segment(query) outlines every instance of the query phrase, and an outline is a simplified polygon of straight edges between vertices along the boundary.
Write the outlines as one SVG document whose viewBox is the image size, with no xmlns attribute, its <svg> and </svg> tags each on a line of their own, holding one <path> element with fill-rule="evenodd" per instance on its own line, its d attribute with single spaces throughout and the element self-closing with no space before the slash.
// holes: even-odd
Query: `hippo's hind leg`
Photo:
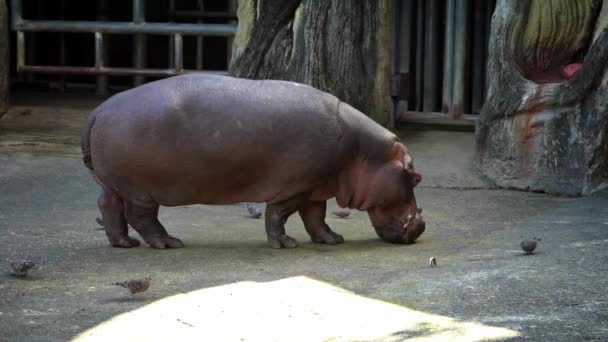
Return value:
<svg viewBox="0 0 608 342">
<path fill-rule="evenodd" d="M 126 202 L 126 215 L 127 221 L 151 247 L 159 249 L 172 248 L 179 248 L 183 247 L 182 241 L 169 235 L 163 226 L 158 220 L 159 205 L 155 203 L 145 204 L 147 205 L 136 204 L 132 202 Z"/>
<path fill-rule="evenodd" d="M 128 228 L 125 217 L 123 200 L 115 193 L 107 189 L 103 188 L 98 200 L 98 206 L 102 215 L 103 224 L 105 231 L 110 243 L 113 247 L 120 247 L 127 248 L 139 246 L 140 242 L 136 239 L 128 236 Z"/>
<path fill-rule="evenodd" d="M 314 243 L 322 243 L 334 245 L 343 243 L 344 241 L 343 237 L 331 230 L 329 226 L 325 223 L 326 209 L 326 202 L 318 202 L 308 201 L 299 209 L 299 213 L 303 221 L 306 230 Z"/>
<path fill-rule="evenodd" d="M 286 234 L 284 226 L 289 216 L 297 211 L 306 200 L 307 196 L 300 195 L 282 202 L 271 204 L 267 204 L 265 215 L 265 224 L 268 241 L 272 248 L 292 248 L 297 247 L 297 241 Z"/>
</svg>

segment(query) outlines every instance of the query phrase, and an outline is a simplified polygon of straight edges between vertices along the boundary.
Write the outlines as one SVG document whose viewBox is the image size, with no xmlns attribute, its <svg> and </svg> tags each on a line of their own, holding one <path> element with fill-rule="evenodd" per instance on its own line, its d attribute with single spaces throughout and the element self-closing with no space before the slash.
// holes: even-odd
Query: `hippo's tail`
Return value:
<svg viewBox="0 0 608 342">
<path fill-rule="evenodd" d="M 86 167 L 92 171 L 93 167 L 90 148 L 90 136 L 93 125 L 95 121 L 96 117 L 94 112 L 89 115 L 89 116 L 85 125 L 81 131 L 81 146 L 83 157 L 83 161 Z"/>
</svg>

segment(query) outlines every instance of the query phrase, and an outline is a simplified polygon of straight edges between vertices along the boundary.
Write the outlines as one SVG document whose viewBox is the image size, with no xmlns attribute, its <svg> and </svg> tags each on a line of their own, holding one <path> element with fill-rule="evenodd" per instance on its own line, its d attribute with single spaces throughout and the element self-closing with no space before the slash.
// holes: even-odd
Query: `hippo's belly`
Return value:
<svg viewBox="0 0 608 342">
<path fill-rule="evenodd" d="M 305 116 L 299 115 L 298 108 L 289 108 L 292 114 L 258 106 L 235 103 L 227 100 L 228 109 L 186 99 L 179 108 L 167 106 L 167 100 L 159 99 L 155 105 L 147 102 L 144 112 L 141 107 L 123 112 L 107 110 L 99 111 L 91 133 L 91 151 L 95 175 L 106 186 L 116 190 L 123 198 L 135 200 L 141 197 L 150 197 L 156 202 L 165 206 L 193 204 L 225 204 L 247 201 L 272 202 L 311 190 L 334 175 L 336 168 L 337 133 L 324 113 L 307 112 Z"/>
</svg>

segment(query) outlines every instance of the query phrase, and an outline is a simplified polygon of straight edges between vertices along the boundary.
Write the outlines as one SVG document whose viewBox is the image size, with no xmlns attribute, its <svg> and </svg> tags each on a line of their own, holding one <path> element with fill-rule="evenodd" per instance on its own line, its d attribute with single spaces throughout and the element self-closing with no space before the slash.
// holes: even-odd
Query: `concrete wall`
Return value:
<svg viewBox="0 0 608 342">
<path fill-rule="evenodd" d="M 4 114 L 8 107 L 8 99 L 9 67 L 9 41 L 8 32 L 9 28 L 8 21 L 8 13 L 5 0 L 0 0 L 0 117 Z"/>
</svg>

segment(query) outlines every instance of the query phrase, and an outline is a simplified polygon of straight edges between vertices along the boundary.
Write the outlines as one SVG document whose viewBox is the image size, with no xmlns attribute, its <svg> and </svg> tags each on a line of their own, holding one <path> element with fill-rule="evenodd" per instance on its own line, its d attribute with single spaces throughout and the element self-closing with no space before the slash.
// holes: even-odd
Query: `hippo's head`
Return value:
<svg viewBox="0 0 608 342">
<path fill-rule="evenodd" d="M 362 200 L 353 202 L 362 204 L 354 206 L 359 209 L 367 211 L 371 222 L 379 237 L 385 241 L 393 243 L 412 244 L 425 230 L 425 223 L 421 217 L 422 209 L 418 204 L 414 195 L 414 189 L 421 181 L 421 175 L 416 172 L 410 155 L 405 146 L 397 142 L 390 151 L 388 159 L 373 166 L 368 165 L 367 171 L 359 172 L 359 188 L 364 188 L 363 195 L 357 197 Z"/>
<path fill-rule="evenodd" d="M 388 166 L 384 171 L 379 173 L 379 177 L 374 180 L 372 186 L 379 191 L 378 195 L 380 199 L 379 204 L 371 207 L 367 210 L 371 222 L 378 236 L 385 241 L 393 243 L 409 244 L 414 243 L 417 238 L 425 231 L 425 223 L 421 216 L 422 211 L 422 207 L 417 204 L 413 189 L 421 180 L 421 175 L 413 170 L 406 167 L 396 171 L 394 167 Z"/>
</svg>

